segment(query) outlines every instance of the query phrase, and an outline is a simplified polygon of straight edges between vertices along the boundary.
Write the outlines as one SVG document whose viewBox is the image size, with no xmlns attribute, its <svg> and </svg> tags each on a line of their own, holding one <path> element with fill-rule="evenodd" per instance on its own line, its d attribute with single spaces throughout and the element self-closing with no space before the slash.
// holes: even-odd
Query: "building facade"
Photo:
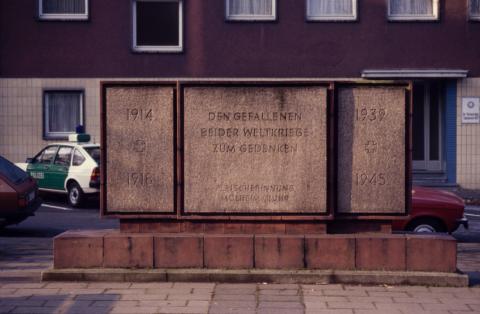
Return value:
<svg viewBox="0 0 480 314">
<path fill-rule="evenodd" d="M 253 79 L 278 80 L 371 80 L 396 79 L 413 81 L 413 160 L 414 180 L 419 184 L 458 186 L 480 190 L 480 0 L 142 0 L 18 0 L 0 2 L 0 154 L 15 162 L 20 162 L 33 155 L 49 142 L 63 140 L 81 123 L 96 142 L 100 142 L 100 82 L 104 80 L 172 80 L 184 79 L 249 80 Z"/>
</svg>

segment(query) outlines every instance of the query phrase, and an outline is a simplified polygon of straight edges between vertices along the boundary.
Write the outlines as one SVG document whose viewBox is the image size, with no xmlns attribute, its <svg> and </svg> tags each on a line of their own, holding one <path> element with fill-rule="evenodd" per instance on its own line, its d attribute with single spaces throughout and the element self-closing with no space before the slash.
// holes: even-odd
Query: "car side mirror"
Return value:
<svg viewBox="0 0 480 314">
<path fill-rule="evenodd" d="M 26 163 L 32 163 L 33 162 L 33 158 L 27 158 L 26 161 Z"/>
</svg>

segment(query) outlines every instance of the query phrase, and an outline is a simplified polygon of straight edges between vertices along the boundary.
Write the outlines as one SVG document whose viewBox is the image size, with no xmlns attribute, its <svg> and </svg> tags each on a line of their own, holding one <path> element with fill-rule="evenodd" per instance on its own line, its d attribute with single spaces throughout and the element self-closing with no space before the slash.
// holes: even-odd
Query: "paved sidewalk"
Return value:
<svg viewBox="0 0 480 314">
<path fill-rule="evenodd" d="M 335 313 L 339 314 L 376 313 L 480 313 L 480 287 L 460 288 L 412 287 L 406 286 L 376 286 L 324 285 L 230 284 L 198 283 L 67 283 L 54 282 L 44 283 L 39 281 L 40 271 L 51 266 L 51 239 L 27 238 L 0 238 L 0 313 L 86 313 L 208 313 L 212 314 L 235 313 L 293 314 L 300 313 Z M 480 244 L 474 243 L 459 244 L 459 268 L 474 274 L 480 270 Z"/>
</svg>

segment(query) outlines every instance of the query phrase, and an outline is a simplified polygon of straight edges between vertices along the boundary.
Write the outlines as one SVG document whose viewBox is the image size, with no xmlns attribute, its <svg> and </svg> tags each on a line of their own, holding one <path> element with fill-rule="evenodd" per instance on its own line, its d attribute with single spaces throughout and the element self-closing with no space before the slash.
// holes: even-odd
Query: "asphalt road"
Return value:
<svg viewBox="0 0 480 314">
<path fill-rule="evenodd" d="M 82 208 L 72 208 L 67 205 L 66 197 L 61 195 L 42 195 L 44 201 L 42 205 L 37 211 L 35 216 L 29 218 L 17 225 L 12 225 L 0 230 L 0 237 L 52 237 L 68 230 L 77 229 L 98 229 L 119 228 L 118 219 L 101 219 L 98 200 L 93 199 L 88 201 Z"/>
</svg>

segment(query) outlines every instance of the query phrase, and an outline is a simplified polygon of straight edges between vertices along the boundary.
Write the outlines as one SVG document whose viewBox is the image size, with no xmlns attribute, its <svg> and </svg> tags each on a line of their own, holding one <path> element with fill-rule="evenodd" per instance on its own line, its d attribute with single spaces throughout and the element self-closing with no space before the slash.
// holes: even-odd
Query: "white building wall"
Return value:
<svg viewBox="0 0 480 314">
<path fill-rule="evenodd" d="M 86 132 L 91 134 L 93 141 L 100 142 L 100 79 L 0 79 L 0 154 L 13 162 L 24 162 L 27 157 L 31 157 L 47 144 L 55 141 L 47 141 L 43 139 L 43 89 L 67 89 L 84 90 L 84 117 Z"/>
<path fill-rule="evenodd" d="M 466 78 L 468 79 L 459 80 L 457 86 L 457 183 L 464 188 L 473 189 L 480 189 L 480 124 L 462 124 L 462 97 L 480 97 L 480 78 Z"/>
</svg>

